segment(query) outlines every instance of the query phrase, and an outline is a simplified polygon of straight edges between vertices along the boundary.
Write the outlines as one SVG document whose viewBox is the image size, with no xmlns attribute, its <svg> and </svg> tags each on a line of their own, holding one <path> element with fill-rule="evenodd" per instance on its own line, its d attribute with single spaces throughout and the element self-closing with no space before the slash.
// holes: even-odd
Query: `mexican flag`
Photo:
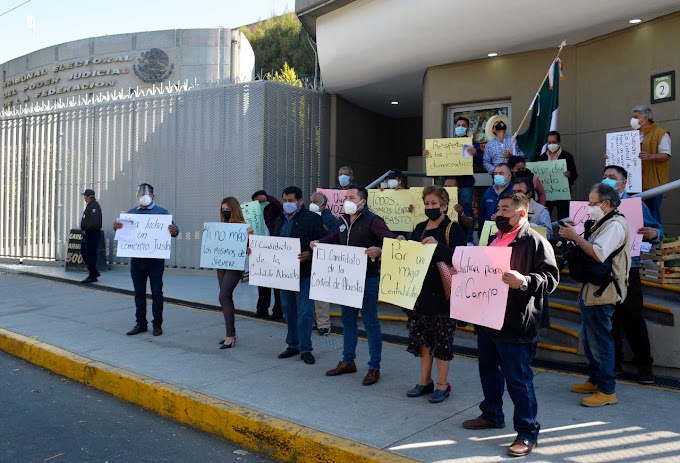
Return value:
<svg viewBox="0 0 680 463">
<path fill-rule="evenodd" d="M 533 104 L 530 124 L 527 130 L 523 133 L 517 136 L 517 143 L 526 156 L 529 161 L 535 161 L 538 157 L 545 149 L 546 138 L 549 131 L 557 130 L 559 98 L 559 82 L 563 77 L 561 60 L 557 59 L 551 66 L 548 72 L 548 77 L 542 87 Z"/>
</svg>

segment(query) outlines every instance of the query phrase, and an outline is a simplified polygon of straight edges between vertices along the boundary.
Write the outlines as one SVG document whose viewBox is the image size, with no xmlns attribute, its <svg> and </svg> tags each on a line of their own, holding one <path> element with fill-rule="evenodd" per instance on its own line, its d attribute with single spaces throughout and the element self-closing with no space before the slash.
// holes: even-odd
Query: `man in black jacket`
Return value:
<svg viewBox="0 0 680 463">
<path fill-rule="evenodd" d="M 286 340 L 288 347 L 277 357 L 284 359 L 300 354 L 302 360 L 307 364 L 315 364 L 315 359 L 311 352 L 312 348 L 311 336 L 313 327 L 314 307 L 313 301 L 309 298 L 312 257 L 310 242 L 322 238 L 326 234 L 321 217 L 305 208 L 301 189 L 293 185 L 283 190 L 283 213 L 276 222 L 272 236 L 288 237 L 300 239 L 301 252 L 298 257 L 300 261 L 300 292 L 281 290 L 281 303 L 288 329 Z"/>
<path fill-rule="evenodd" d="M 528 209 L 528 197 L 517 193 L 501 195 L 495 220 L 499 230 L 491 246 L 508 246 L 512 248 L 510 270 L 503 275 L 502 280 L 509 288 L 503 327 L 499 331 L 484 327 L 478 327 L 478 342 L 479 372 L 485 400 L 479 405 L 482 413 L 478 418 L 465 421 L 462 427 L 474 429 L 501 428 L 505 426 L 502 405 L 502 398 L 505 384 L 515 407 L 513 423 L 518 436 L 506 452 L 512 456 L 524 456 L 530 453 L 536 445 L 540 426 L 536 420 L 537 408 L 531 364 L 535 354 L 539 329 L 548 325 L 548 295 L 555 290 L 559 281 L 559 272 L 552 247 L 547 240 L 531 229 L 527 219 Z"/>
<path fill-rule="evenodd" d="M 83 213 L 80 226 L 83 236 L 81 244 L 81 252 L 83 259 L 87 266 L 89 274 L 82 282 L 87 284 L 97 282 L 100 275 L 97 269 L 97 252 L 102 226 L 102 215 L 100 206 L 96 200 L 94 190 L 90 189 L 86 189 L 82 195 L 86 204 L 86 207 Z"/>
</svg>

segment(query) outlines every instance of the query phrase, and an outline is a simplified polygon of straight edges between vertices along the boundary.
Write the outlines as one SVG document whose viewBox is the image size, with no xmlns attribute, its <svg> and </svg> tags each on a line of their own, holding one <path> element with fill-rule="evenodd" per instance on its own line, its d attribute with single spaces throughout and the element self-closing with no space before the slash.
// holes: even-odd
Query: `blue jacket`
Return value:
<svg viewBox="0 0 680 463">
<path fill-rule="evenodd" d="M 327 236 L 339 231 L 338 230 L 339 228 L 338 221 L 339 219 L 333 215 L 327 207 L 321 214 L 322 221 L 327 233 L 326 234 Z"/>
<path fill-rule="evenodd" d="M 508 193 L 512 193 L 514 182 L 512 179 L 503 191 L 499 195 L 496 191 L 493 186 L 488 188 L 481 199 L 478 211 L 478 234 L 480 234 L 484 224 L 484 222 L 490 220 L 491 216 L 497 212 L 499 199 L 501 195 Z"/>
</svg>

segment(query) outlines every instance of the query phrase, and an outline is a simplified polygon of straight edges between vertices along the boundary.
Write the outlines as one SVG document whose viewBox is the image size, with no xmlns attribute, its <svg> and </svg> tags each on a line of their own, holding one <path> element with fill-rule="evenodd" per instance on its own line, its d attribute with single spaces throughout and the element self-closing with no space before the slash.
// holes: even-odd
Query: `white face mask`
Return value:
<svg viewBox="0 0 680 463">
<path fill-rule="evenodd" d="M 397 188 L 397 187 L 399 184 L 398 180 L 394 179 L 388 179 L 387 184 L 388 182 L 388 188 L 393 189 Z"/>
<path fill-rule="evenodd" d="M 605 215 L 604 211 L 602 210 L 600 206 L 589 206 L 589 215 L 597 222 L 601 220 Z"/>
<path fill-rule="evenodd" d="M 152 199 L 149 195 L 145 194 L 139 198 L 139 202 L 141 206 L 146 207 L 147 207 L 152 203 Z"/>
<path fill-rule="evenodd" d="M 321 213 L 319 205 L 318 205 L 314 203 L 310 203 L 309 206 L 309 210 L 312 212 L 314 212 L 320 215 Z"/>
<path fill-rule="evenodd" d="M 557 152 L 560 146 L 559 144 L 548 144 L 548 148 L 552 153 Z"/>
<path fill-rule="evenodd" d="M 640 123 L 639 119 L 633 118 L 631 118 L 630 123 L 631 128 L 634 130 L 639 130 L 640 128 Z"/>
<path fill-rule="evenodd" d="M 347 200 L 345 200 L 343 205 L 345 213 L 352 215 L 356 213 L 357 211 L 357 205 L 351 201 Z"/>
</svg>

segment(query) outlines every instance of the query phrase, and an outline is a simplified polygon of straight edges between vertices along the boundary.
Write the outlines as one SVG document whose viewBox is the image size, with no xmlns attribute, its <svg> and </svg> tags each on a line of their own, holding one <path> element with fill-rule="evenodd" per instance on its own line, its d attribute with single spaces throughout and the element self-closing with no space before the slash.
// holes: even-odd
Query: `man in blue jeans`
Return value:
<svg viewBox="0 0 680 463">
<path fill-rule="evenodd" d="M 346 199 L 344 203 L 344 213 L 340 219 L 338 231 L 318 241 L 322 243 L 336 244 L 366 248 L 368 258 L 363 301 L 361 312 L 363 324 L 367 333 L 370 359 L 368 365 L 369 371 L 361 383 L 366 386 L 374 384 L 380 379 L 380 367 L 382 347 L 382 334 L 377 312 L 381 247 L 384 238 L 396 238 L 396 235 L 389 230 L 383 219 L 369 211 L 367 207 L 368 192 L 365 188 L 351 183 L 347 189 Z M 343 326 L 343 358 L 335 368 L 326 372 L 326 377 L 358 372 L 355 363 L 358 340 L 358 321 L 359 309 L 342 305 L 341 319 Z"/>
<path fill-rule="evenodd" d="M 287 333 L 286 342 L 288 346 L 277 358 L 284 359 L 299 355 L 305 364 L 315 364 L 315 359 L 312 353 L 312 345 L 311 336 L 313 328 L 314 302 L 309 299 L 310 281 L 312 258 L 310 242 L 324 237 L 326 234 L 321 217 L 305 208 L 301 189 L 295 186 L 290 186 L 283 190 L 282 202 L 283 212 L 274 226 L 273 236 L 296 238 L 300 240 L 301 253 L 298 257 L 300 261 L 300 288 L 298 292 L 285 290 L 281 290 L 281 304 L 287 326 Z"/>
<path fill-rule="evenodd" d="M 158 336 L 162 334 L 163 295 L 162 290 L 163 285 L 164 259 L 146 258 L 133 258 L 130 263 L 131 276 L 135 292 L 136 316 L 136 326 L 126 334 L 135 335 L 147 331 L 146 283 L 149 279 L 152 295 L 153 335 Z M 138 186 L 137 199 L 140 205 L 129 210 L 127 214 L 146 214 L 169 215 L 167 210 L 155 204 L 154 199 L 154 190 L 151 185 L 144 183 Z M 179 231 L 174 222 L 167 227 L 172 237 L 176 237 Z M 114 231 L 124 226 L 119 222 L 115 221 L 113 225 Z"/>
</svg>

